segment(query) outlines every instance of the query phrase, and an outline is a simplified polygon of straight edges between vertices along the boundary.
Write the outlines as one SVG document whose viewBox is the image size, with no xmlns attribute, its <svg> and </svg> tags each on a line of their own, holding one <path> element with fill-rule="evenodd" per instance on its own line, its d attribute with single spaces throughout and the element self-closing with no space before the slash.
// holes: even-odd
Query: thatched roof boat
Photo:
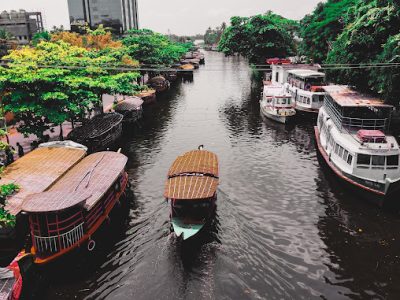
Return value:
<svg viewBox="0 0 400 300">
<path fill-rule="evenodd" d="M 120 101 L 114 106 L 114 110 L 118 113 L 122 114 L 124 118 L 123 121 L 126 122 L 135 122 L 141 118 L 142 116 L 142 110 L 143 112 L 142 106 L 144 102 L 141 98 L 132 96 L 128 97 L 125 97 L 125 99 Z"/>
<path fill-rule="evenodd" d="M 156 102 L 156 91 L 153 89 L 150 89 L 142 91 L 136 95 L 141 98 L 144 101 L 143 105 L 145 106 Z"/>
<path fill-rule="evenodd" d="M 171 221 L 175 232 L 178 237 L 182 236 L 184 240 L 189 238 L 198 233 L 204 226 L 215 210 L 216 193 L 219 182 L 219 175 L 218 158 L 214 153 L 200 149 L 188 152 L 183 155 L 178 157 L 172 165 L 168 173 L 168 179 L 165 186 L 164 196 L 167 200 L 171 200 Z"/>
<path fill-rule="evenodd" d="M 31 252 L 35 257 L 35 262 L 39 264 L 47 263 L 71 251 L 90 239 L 107 217 L 114 206 L 124 193 L 126 188 L 128 179 L 125 168 L 128 159 L 125 155 L 115 152 L 106 152 L 93 153 L 82 160 L 68 172 L 47 191 L 29 196 L 22 206 L 23 211 L 30 216 L 31 233 L 33 244 Z M 92 250 L 91 245 L 87 249 Z"/>
<path fill-rule="evenodd" d="M 122 134 L 122 125 L 123 115 L 116 113 L 107 113 L 105 114 L 98 115 L 88 121 L 81 126 L 76 128 L 69 133 L 68 138 L 84 145 L 92 152 L 103 150 L 111 146 Z"/>
<path fill-rule="evenodd" d="M 16 184 L 20 187 L 18 192 L 8 197 L 5 208 L 11 215 L 18 215 L 21 211 L 21 207 L 25 199 L 31 194 L 45 191 L 74 166 L 86 155 L 87 148 L 81 145 L 68 141 L 63 142 L 59 142 L 42 144 L 36 149 L 15 161 L 5 169 L 1 176 L 0 185 L 12 183 Z"/>
<path fill-rule="evenodd" d="M 148 85 L 155 90 L 157 91 L 155 92 L 161 92 L 165 91 L 170 88 L 170 83 L 165 77 L 161 76 L 156 76 L 148 80 L 147 85 Z"/>
</svg>

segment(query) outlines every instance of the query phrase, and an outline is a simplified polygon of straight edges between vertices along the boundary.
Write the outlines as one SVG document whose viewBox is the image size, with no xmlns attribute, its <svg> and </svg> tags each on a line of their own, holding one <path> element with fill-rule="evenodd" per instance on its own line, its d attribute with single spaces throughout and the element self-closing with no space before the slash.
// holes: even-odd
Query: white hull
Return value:
<svg viewBox="0 0 400 300">
<path fill-rule="evenodd" d="M 275 110 L 269 110 L 264 108 L 261 101 L 260 105 L 261 111 L 262 113 L 265 117 L 280 123 L 285 124 L 289 123 L 289 121 L 296 115 L 292 113 L 287 115 L 278 115 Z"/>
</svg>

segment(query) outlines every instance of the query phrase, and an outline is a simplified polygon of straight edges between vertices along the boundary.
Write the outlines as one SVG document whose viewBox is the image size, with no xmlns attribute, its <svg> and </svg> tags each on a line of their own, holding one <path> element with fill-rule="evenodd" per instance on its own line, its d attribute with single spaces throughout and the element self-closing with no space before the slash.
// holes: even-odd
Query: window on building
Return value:
<svg viewBox="0 0 400 300">
<path fill-rule="evenodd" d="M 370 155 L 358 154 L 357 157 L 357 164 L 360 165 L 370 165 L 371 156 Z"/>
<path fill-rule="evenodd" d="M 387 156 L 387 166 L 390 167 L 397 167 L 399 164 L 399 155 L 389 155 L 391 156 Z"/>
</svg>

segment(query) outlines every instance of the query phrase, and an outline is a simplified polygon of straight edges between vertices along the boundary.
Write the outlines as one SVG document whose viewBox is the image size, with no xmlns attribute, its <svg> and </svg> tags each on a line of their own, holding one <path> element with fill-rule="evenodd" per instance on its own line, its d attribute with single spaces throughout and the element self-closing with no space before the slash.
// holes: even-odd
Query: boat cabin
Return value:
<svg viewBox="0 0 400 300">
<path fill-rule="evenodd" d="M 305 70 L 313 71 L 317 72 L 322 67 L 320 65 L 316 64 L 299 64 L 283 63 L 279 63 L 277 64 L 271 64 L 272 73 L 271 78 L 271 82 L 284 85 L 283 84 L 287 83 L 290 69 L 291 70 Z"/>
<path fill-rule="evenodd" d="M 47 263 L 67 253 L 88 241 L 108 216 L 110 212 L 125 190 L 128 180 L 125 168 L 127 157 L 119 153 L 113 152 L 100 152 L 88 156 L 82 160 L 54 184 L 51 188 L 44 192 L 31 195 L 23 202 L 22 209 L 29 217 L 30 229 L 32 241 L 31 253 L 35 256 L 35 263 L 42 264 Z"/>
<path fill-rule="evenodd" d="M 124 116 L 123 117 L 123 122 L 128 123 L 132 123 L 138 121 L 142 116 L 143 111 L 142 106 L 144 102 L 141 98 L 132 96 L 133 97 L 124 97 L 124 99 L 115 104 L 114 109 L 117 113 L 119 113 Z"/>
<path fill-rule="evenodd" d="M 335 124 L 340 130 L 354 131 L 365 130 L 369 130 L 368 135 L 378 134 L 376 130 L 380 131 L 384 133 L 389 130 L 391 117 L 393 110 L 393 106 L 385 104 L 381 99 L 363 95 L 350 89 L 349 87 L 345 86 L 331 85 L 333 86 L 325 86 L 324 89 L 327 93 L 325 96 L 325 108 Z M 362 131 L 359 138 L 364 138 L 367 132 Z M 379 141 L 382 139 L 376 138 L 372 140 Z"/>
<path fill-rule="evenodd" d="M 292 87 L 296 87 L 303 90 L 308 91 L 319 92 L 323 92 L 322 88 L 325 84 L 325 75 L 324 73 L 306 69 L 295 69 L 293 70 L 289 70 L 288 73 L 287 81 Z"/>
<path fill-rule="evenodd" d="M 283 86 L 277 85 L 264 85 L 263 93 L 264 99 L 267 105 L 274 108 L 278 109 L 283 108 L 290 108 L 293 106 L 291 94 L 286 92 Z"/>
</svg>

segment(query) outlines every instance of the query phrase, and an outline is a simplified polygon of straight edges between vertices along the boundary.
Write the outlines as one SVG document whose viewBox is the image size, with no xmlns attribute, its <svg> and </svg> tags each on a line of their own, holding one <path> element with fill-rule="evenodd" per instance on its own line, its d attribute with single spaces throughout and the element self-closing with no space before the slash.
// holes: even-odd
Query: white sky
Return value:
<svg viewBox="0 0 400 300">
<path fill-rule="evenodd" d="M 286 17 L 296 19 L 301 19 L 305 14 L 310 13 L 320 0 L 137 0 L 139 7 L 139 23 L 141 28 L 148 28 L 158 32 L 167 33 L 169 29 L 171 32 L 181 35 L 189 35 L 199 33 L 204 33 L 209 26 L 214 27 L 219 25 L 224 21 L 228 22 L 231 16 L 248 16 L 265 12 L 271 10 Z M 59 26 L 62 24 L 69 29 L 69 22 L 67 0 L 0 0 L 0 10 L 20 9 L 41 11 L 44 17 L 45 27 L 50 28 L 55 25 Z"/>
</svg>

